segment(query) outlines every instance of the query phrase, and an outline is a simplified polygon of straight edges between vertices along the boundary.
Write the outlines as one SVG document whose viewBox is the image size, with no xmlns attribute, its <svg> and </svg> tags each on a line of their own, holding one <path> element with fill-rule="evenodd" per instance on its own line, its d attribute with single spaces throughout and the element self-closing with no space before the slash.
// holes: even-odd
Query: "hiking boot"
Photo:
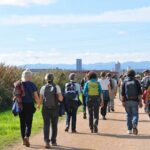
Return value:
<svg viewBox="0 0 150 150">
<path fill-rule="evenodd" d="M 46 149 L 50 149 L 50 144 L 48 143 L 46 143 L 45 146 Z"/>
<path fill-rule="evenodd" d="M 127 132 L 128 134 L 132 134 L 132 130 L 128 130 Z"/>
<path fill-rule="evenodd" d="M 83 114 L 83 119 L 87 119 L 86 113 Z"/>
<path fill-rule="evenodd" d="M 25 137 L 24 140 L 25 145 L 26 147 L 30 147 L 29 137 Z"/>
<path fill-rule="evenodd" d="M 65 130 L 65 132 L 68 132 L 69 131 L 69 127 L 66 127 Z"/>
<path fill-rule="evenodd" d="M 139 134 L 138 133 L 137 125 L 133 125 L 133 134 L 135 135 Z"/>
<path fill-rule="evenodd" d="M 23 145 L 26 145 L 26 141 L 27 140 L 23 139 Z"/>
</svg>

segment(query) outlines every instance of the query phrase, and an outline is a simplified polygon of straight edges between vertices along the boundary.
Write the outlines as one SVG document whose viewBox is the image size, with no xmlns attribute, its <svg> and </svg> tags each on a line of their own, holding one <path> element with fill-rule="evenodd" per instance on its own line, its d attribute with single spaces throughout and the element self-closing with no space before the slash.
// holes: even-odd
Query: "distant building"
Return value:
<svg viewBox="0 0 150 150">
<path fill-rule="evenodd" d="M 120 73 L 121 71 L 121 65 L 119 61 L 115 64 L 115 72 L 116 72 Z"/>
<path fill-rule="evenodd" d="M 76 69 L 77 71 L 81 71 L 82 69 L 82 59 L 76 59 Z"/>
</svg>

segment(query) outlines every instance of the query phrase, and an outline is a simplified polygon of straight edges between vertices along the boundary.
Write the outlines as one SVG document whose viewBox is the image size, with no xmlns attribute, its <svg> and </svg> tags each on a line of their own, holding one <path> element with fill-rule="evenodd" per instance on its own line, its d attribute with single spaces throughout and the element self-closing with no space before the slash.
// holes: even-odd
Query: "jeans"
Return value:
<svg viewBox="0 0 150 150">
<path fill-rule="evenodd" d="M 31 133 L 32 125 L 33 115 L 34 111 L 35 107 L 34 109 L 34 104 L 32 103 L 28 103 L 30 104 L 23 104 L 23 109 L 19 114 L 20 122 L 20 126 L 22 139 L 24 139 L 26 137 L 30 137 Z"/>
<path fill-rule="evenodd" d="M 69 102 L 68 106 L 67 110 L 68 109 L 66 117 L 66 127 L 68 127 L 69 129 L 71 120 L 72 118 L 72 125 L 71 123 L 72 129 L 72 131 L 76 130 L 76 122 L 77 118 L 76 120 L 77 117 L 78 103 L 77 101 L 73 101 Z"/>
<path fill-rule="evenodd" d="M 125 104 L 125 108 L 127 115 L 127 124 L 128 130 L 132 130 L 134 124 L 135 127 L 136 126 L 138 125 L 139 116 L 138 109 L 138 102 L 134 101 L 126 101 Z"/>
<path fill-rule="evenodd" d="M 50 123 L 51 125 L 52 132 L 51 137 L 51 141 L 52 143 L 56 143 L 56 140 L 58 128 L 57 126 L 58 124 L 58 111 L 57 107 L 56 109 L 52 109 L 44 108 L 43 106 L 42 113 L 42 114 L 44 122 L 44 141 L 47 143 L 51 142 L 50 141 L 49 137 L 50 135 Z"/>
<path fill-rule="evenodd" d="M 95 128 L 96 127 L 97 128 L 99 120 L 99 112 L 100 100 L 97 99 L 99 98 L 89 98 L 87 103 L 89 115 L 89 126 L 92 131 L 94 127 Z"/>
</svg>

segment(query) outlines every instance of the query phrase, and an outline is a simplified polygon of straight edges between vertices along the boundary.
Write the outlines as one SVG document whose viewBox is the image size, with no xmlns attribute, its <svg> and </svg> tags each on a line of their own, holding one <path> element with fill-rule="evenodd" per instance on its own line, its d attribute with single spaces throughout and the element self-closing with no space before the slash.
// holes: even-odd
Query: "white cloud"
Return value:
<svg viewBox="0 0 150 150">
<path fill-rule="evenodd" d="M 12 6 L 18 6 L 22 7 L 32 5 L 48 5 L 49 4 L 56 3 L 57 0 L 0 0 L 0 5 L 4 5 L 5 7 L 5 5 Z"/>
<path fill-rule="evenodd" d="M 131 22 L 140 23 L 146 22 L 150 23 L 150 7 L 142 7 L 144 8 L 139 8 L 124 10 L 117 11 L 113 11 L 105 12 L 99 15 L 12 15 L 5 17 L 1 17 L 0 20 L 0 24 L 3 25 L 41 25 L 46 26 L 52 24 L 70 24 L 89 23 L 127 23 L 125 22 L 133 23 Z"/>
<path fill-rule="evenodd" d="M 118 61 L 122 62 L 131 61 L 143 61 L 150 60 L 150 52 L 148 53 L 139 53 L 133 52 L 129 54 L 130 53 L 124 53 L 122 52 L 121 54 L 113 52 L 115 53 L 113 54 L 107 53 L 105 54 L 101 52 L 96 52 L 90 53 L 92 52 L 82 53 L 77 53 L 73 52 L 67 53 L 61 52 L 55 49 L 47 51 L 36 51 L 38 52 L 30 51 L 21 51 L 3 52 L 1 53 L 0 58 L 1 62 L 6 62 L 4 63 L 14 65 L 33 64 L 39 63 L 46 64 L 56 64 L 61 63 L 70 64 L 74 64 L 76 59 L 77 58 L 81 58 L 83 59 L 83 63 L 88 63 L 107 62 Z"/>
</svg>

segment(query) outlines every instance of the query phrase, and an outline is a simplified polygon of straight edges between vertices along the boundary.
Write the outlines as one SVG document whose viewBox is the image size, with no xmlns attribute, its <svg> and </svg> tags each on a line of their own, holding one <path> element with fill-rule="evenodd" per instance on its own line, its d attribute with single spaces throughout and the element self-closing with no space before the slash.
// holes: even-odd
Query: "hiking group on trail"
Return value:
<svg viewBox="0 0 150 150">
<path fill-rule="evenodd" d="M 81 80 L 81 84 L 76 82 L 77 75 L 74 73 L 70 73 L 68 78 L 68 82 L 64 85 L 66 90 L 62 91 L 60 86 L 55 84 L 54 81 L 55 76 L 51 73 L 46 74 L 45 77 L 46 84 L 41 87 L 39 95 L 36 85 L 32 81 L 32 72 L 28 70 L 23 71 L 21 80 L 14 82 L 14 88 L 13 93 L 14 97 L 13 99 L 14 101 L 12 110 L 15 115 L 19 114 L 21 135 L 23 143 L 26 147 L 30 146 L 29 138 L 31 134 L 33 116 L 36 111 L 36 109 L 34 104 L 36 101 L 37 107 L 39 110 L 42 104 L 42 114 L 44 125 L 43 130 L 44 136 L 45 148 L 50 148 L 52 144 L 52 146 L 57 146 L 58 123 L 59 117 L 60 108 L 64 108 L 66 115 L 66 127 L 64 127 L 64 132 L 69 132 L 70 128 L 72 133 L 77 133 L 76 123 L 77 125 L 77 112 L 80 105 L 84 106 L 83 107 L 83 119 L 87 119 L 87 113 L 89 117 L 89 128 L 91 133 L 98 133 L 99 114 L 101 114 L 103 120 L 107 120 L 107 113 L 115 111 L 115 102 L 114 100 L 117 94 L 117 89 L 119 89 L 119 97 L 126 112 L 127 116 L 127 126 L 128 134 L 132 134 L 137 135 L 138 133 L 139 109 L 144 105 L 145 112 L 150 116 L 150 71 L 146 70 L 143 72 L 144 76 L 141 80 L 141 76 L 136 74 L 134 70 L 128 70 L 127 73 L 120 76 L 117 80 L 116 76 L 110 73 L 101 72 L 100 77 L 93 71 L 86 72 L 85 77 Z M 80 93 L 82 96 L 82 102 L 81 104 L 80 97 Z"/>
</svg>

